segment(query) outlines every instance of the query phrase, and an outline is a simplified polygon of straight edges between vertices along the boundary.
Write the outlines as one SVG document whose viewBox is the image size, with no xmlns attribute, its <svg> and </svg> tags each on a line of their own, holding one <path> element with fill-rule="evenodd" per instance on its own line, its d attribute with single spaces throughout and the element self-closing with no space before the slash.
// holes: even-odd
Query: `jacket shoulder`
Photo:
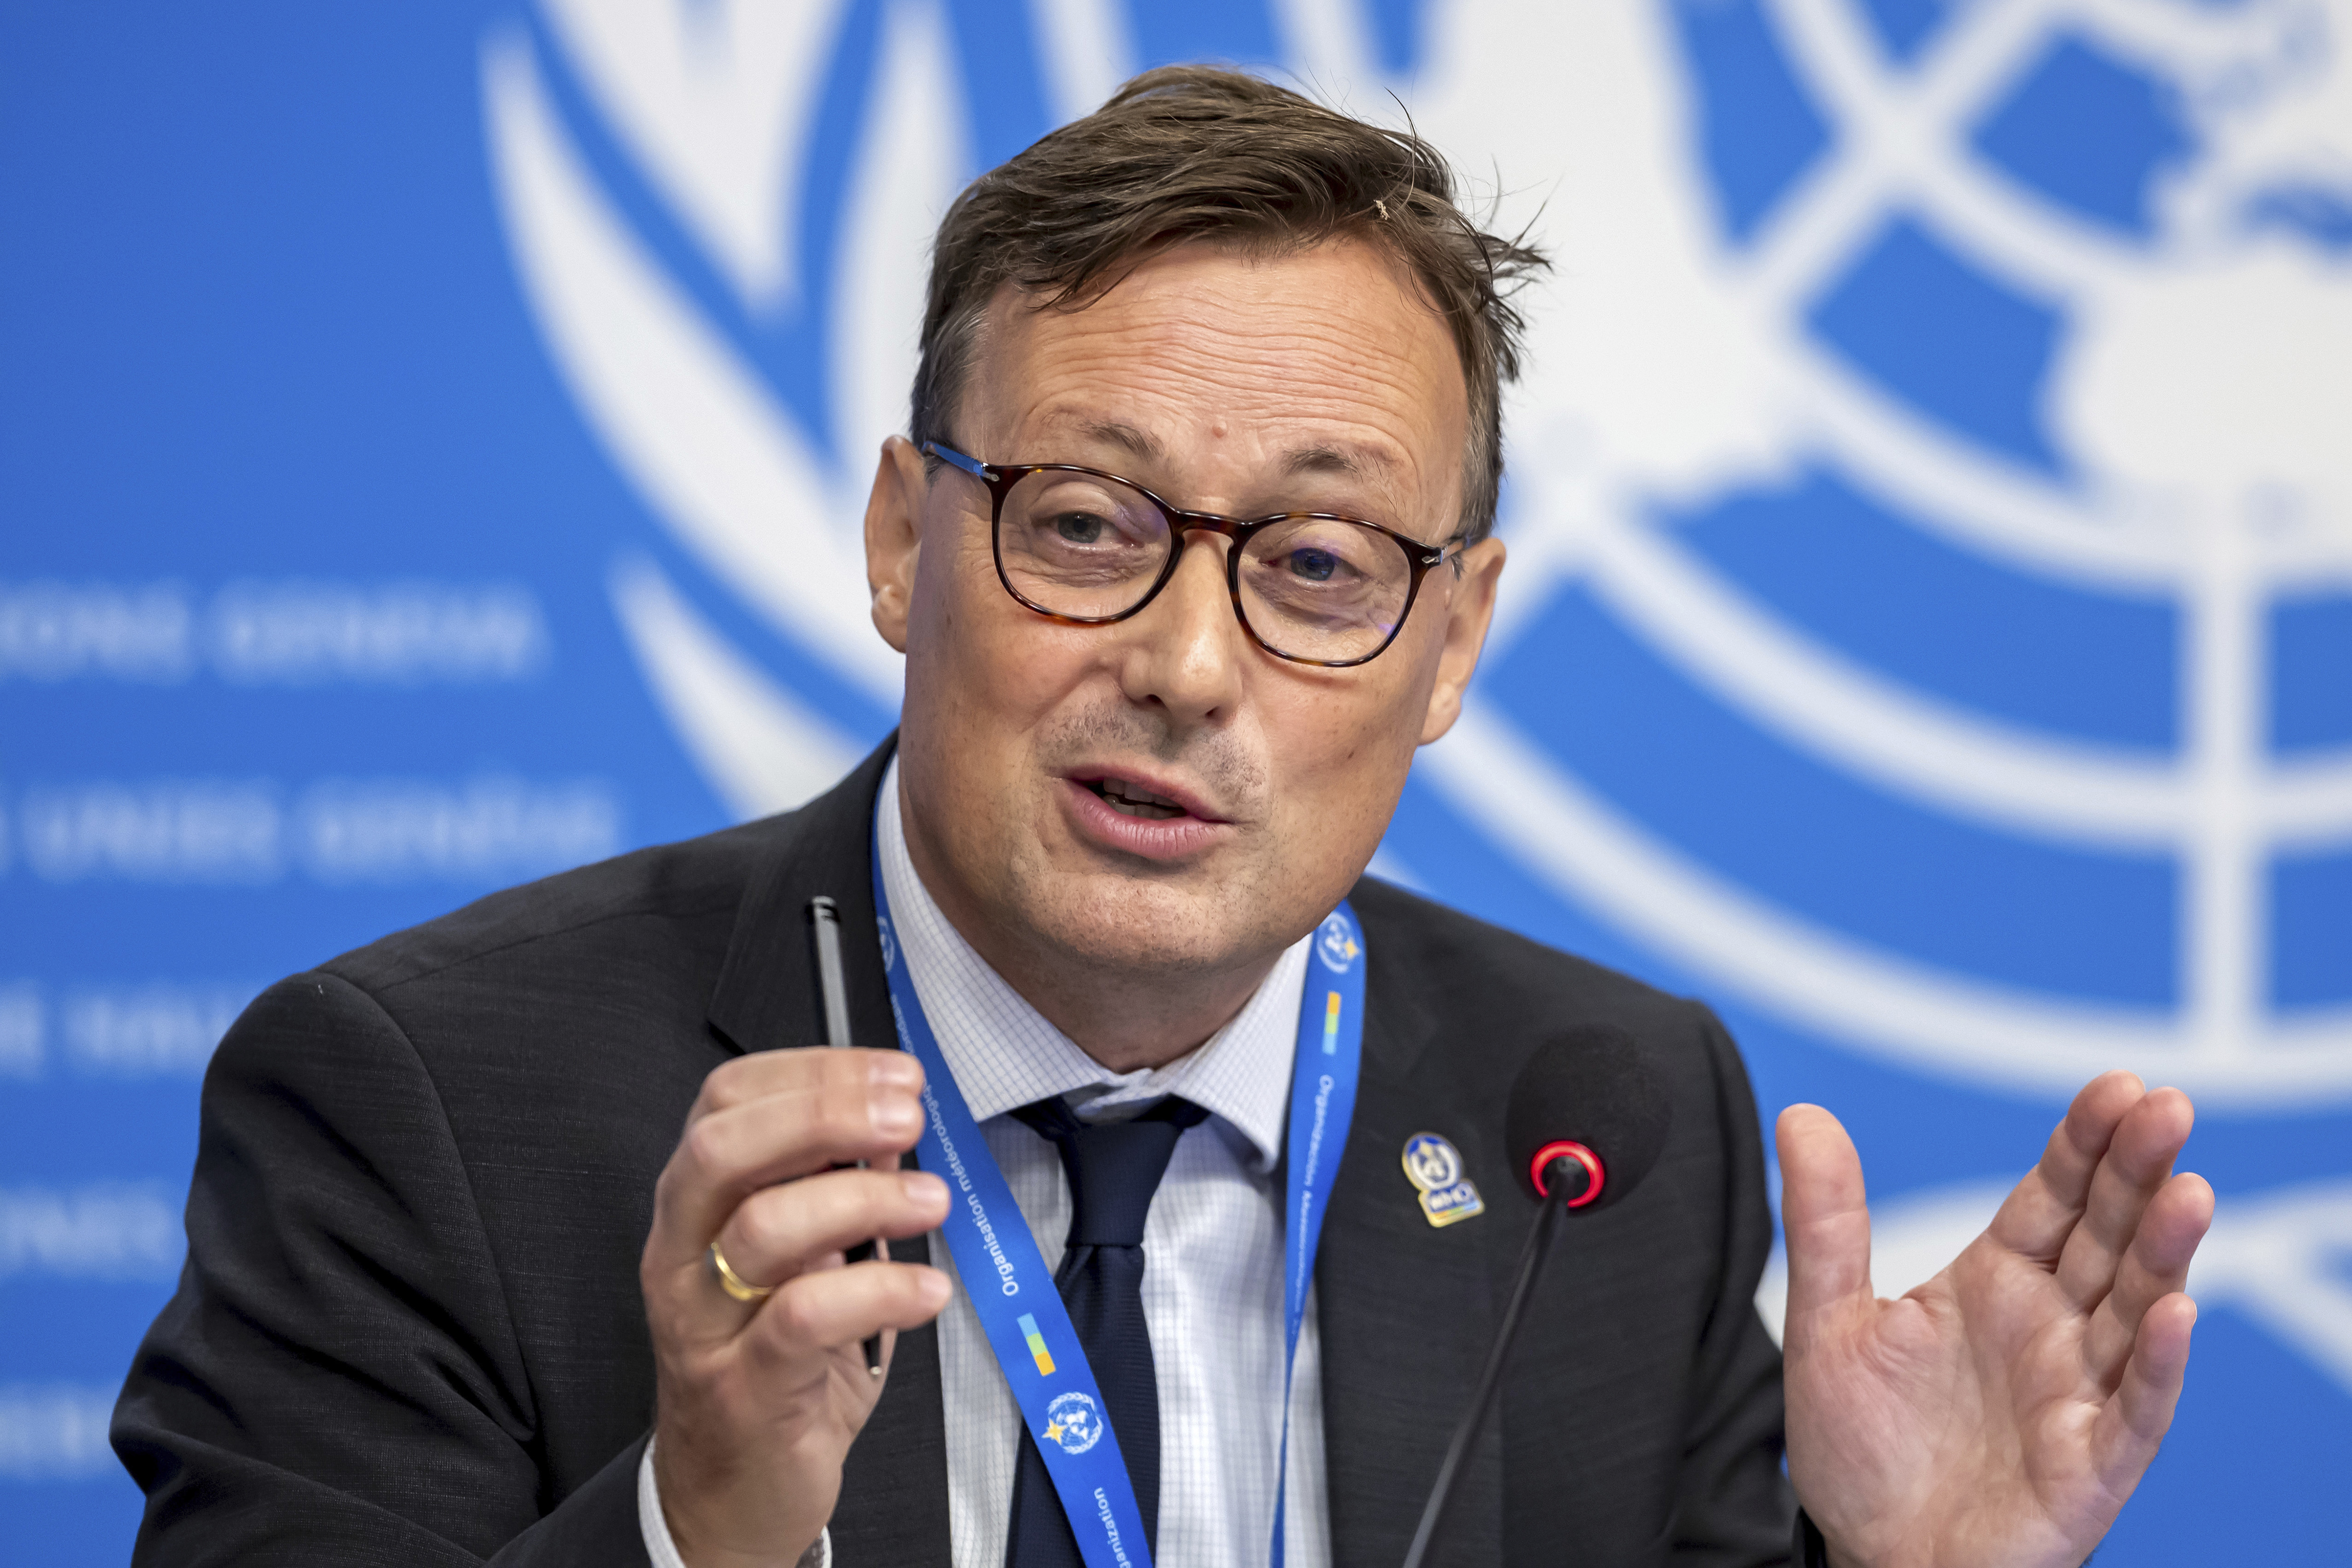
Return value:
<svg viewBox="0 0 2352 1568">
<path fill-rule="evenodd" d="M 1387 882 L 1366 876 L 1349 894 L 1381 966 L 1402 971 L 1423 995 L 1526 1015 L 1527 1009 L 1555 1015 L 1559 1024 L 1605 1021 L 1647 1037 L 1718 1027 L 1705 1005 L 1655 988 L 1637 978 L 1482 920 Z"/>
</svg>

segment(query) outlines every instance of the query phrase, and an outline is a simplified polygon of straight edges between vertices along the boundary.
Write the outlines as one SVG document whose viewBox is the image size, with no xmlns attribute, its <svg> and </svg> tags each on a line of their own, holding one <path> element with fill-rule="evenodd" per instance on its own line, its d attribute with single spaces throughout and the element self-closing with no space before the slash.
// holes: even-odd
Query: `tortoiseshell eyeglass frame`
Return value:
<svg viewBox="0 0 2352 1568">
<path fill-rule="evenodd" d="M 1223 535 L 1231 544 L 1226 553 L 1228 586 L 1235 618 L 1256 644 L 1273 656 L 1293 663 L 1325 668 L 1350 668 L 1370 662 L 1391 645 L 1407 622 L 1427 572 L 1467 548 L 1458 536 L 1433 548 L 1390 528 L 1367 519 L 1324 512 L 1286 512 L 1248 520 L 1177 507 L 1135 480 L 1102 470 L 1071 464 L 990 465 L 936 441 L 924 443 L 921 452 L 982 481 L 991 496 L 992 556 L 1001 585 L 1016 602 L 1044 618 L 1069 626 L 1113 624 L 1142 612 L 1173 577 L 1183 559 L 1182 538 L 1192 530 Z M 1175 544 L 1154 580 L 1133 605 L 1116 614 L 1097 617 L 1072 616 L 1036 603 L 1016 589 L 1005 569 L 1001 544 L 1001 519 L 1005 500 L 1020 480 L 1041 472 L 1075 473 L 1113 482 L 1138 492 L 1162 513 Z M 1238 569 L 1246 542 L 1261 530 L 1279 523 L 1302 520 L 1338 522 L 1372 530 L 1395 543 L 1406 556 L 1411 576 L 1403 606 L 1381 645 L 1358 657 L 1326 661 L 1290 653 L 1270 643 L 1251 623 L 1244 607 Z"/>
</svg>

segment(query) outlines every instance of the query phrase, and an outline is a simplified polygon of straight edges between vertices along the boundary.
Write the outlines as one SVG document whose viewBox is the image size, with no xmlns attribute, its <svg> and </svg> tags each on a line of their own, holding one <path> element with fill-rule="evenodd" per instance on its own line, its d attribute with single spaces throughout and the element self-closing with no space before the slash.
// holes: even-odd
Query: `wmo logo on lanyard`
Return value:
<svg viewBox="0 0 2352 1568">
<path fill-rule="evenodd" d="M 528 303 L 580 412 L 658 526 L 611 568 L 612 599 L 648 686 L 720 795 L 746 815 L 799 802 L 836 778 L 896 712 L 898 664 L 867 626 L 857 528 L 880 436 L 902 429 L 929 229 L 962 179 L 1100 99 L 1130 68 L 1174 57 L 1278 60 L 1356 113 L 1387 114 L 1390 85 L 1462 170 L 1496 169 L 1561 266 L 1529 298 L 1531 379 L 1511 400 L 1510 566 L 1485 670 L 1456 732 L 1424 755 L 1381 867 L 1472 905 L 1570 912 L 1691 988 L 1893 1068 L 2051 1103 L 2115 1064 L 2189 1090 L 2208 1108 L 2257 1116 L 2352 1103 L 2352 4 L 1655 0 L 1655 4 L 1204 6 L 1174 14 L 1088 0 L 1034 5 L 544 0 L 485 37 L 481 78 L 492 177 Z M 2352 1241 L 2352 1187 L 2318 1182 L 2228 1199 L 2194 1283 L 2201 1299 L 2236 1302 L 2352 1388 L 2352 1301 L 2330 1260 Z M 1969 1233 L 1998 1189 L 1968 1186 L 1880 1207 L 1881 1275 Z"/>
</svg>

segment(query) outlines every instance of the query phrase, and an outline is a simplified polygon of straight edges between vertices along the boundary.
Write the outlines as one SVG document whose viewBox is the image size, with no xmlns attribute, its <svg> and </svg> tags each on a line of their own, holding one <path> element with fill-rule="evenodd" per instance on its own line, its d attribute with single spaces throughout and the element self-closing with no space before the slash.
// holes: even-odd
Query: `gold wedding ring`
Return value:
<svg viewBox="0 0 2352 1568">
<path fill-rule="evenodd" d="M 742 1280 L 728 1262 L 716 1241 L 709 1245 L 709 1254 L 720 1287 L 730 1298 L 742 1302 L 756 1302 L 772 1294 L 776 1286 L 755 1286 Z"/>
</svg>

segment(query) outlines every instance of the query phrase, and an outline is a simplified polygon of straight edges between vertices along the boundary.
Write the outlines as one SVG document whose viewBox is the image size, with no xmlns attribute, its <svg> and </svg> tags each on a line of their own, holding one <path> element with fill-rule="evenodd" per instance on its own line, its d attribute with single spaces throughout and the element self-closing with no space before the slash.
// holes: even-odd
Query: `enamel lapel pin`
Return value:
<svg viewBox="0 0 2352 1568">
<path fill-rule="evenodd" d="M 1475 1184 L 1464 1176 L 1463 1160 L 1454 1146 L 1442 1135 L 1426 1132 L 1416 1134 L 1405 1143 L 1402 1161 L 1404 1173 L 1418 1191 L 1418 1202 L 1430 1225 L 1440 1228 L 1476 1216 L 1484 1211 L 1484 1201 Z"/>
</svg>

